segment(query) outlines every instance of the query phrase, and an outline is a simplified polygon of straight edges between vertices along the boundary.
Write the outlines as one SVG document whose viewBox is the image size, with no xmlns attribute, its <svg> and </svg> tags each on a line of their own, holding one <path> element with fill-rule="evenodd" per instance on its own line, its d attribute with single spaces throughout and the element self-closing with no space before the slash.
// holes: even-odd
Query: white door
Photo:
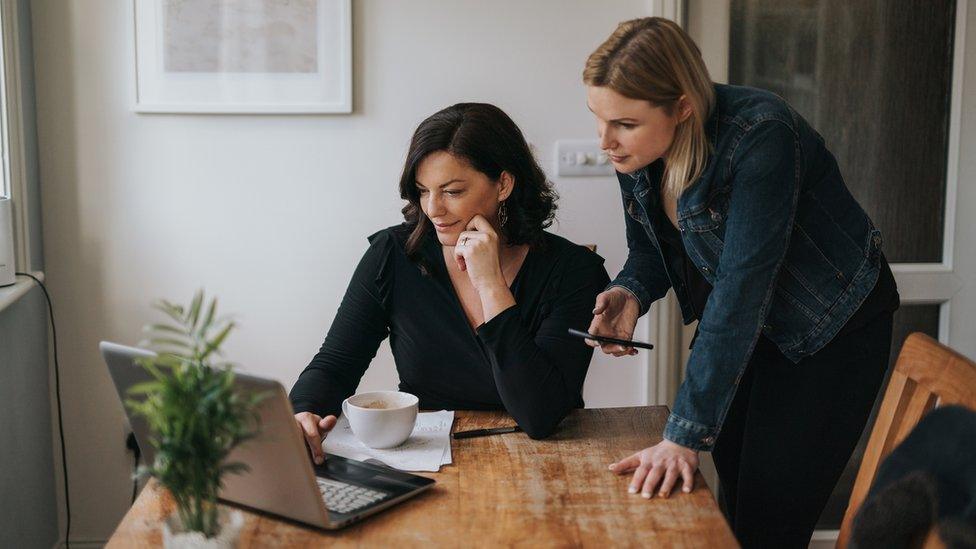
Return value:
<svg viewBox="0 0 976 549">
<path fill-rule="evenodd" d="M 849 188 L 885 235 L 884 251 L 892 265 L 903 305 L 896 314 L 892 360 L 909 332 L 923 331 L 969 356 L 976 357 L 976 224 L 976 191 L 971 183 L 976 179 L 976 81 L 972 80 L 976 61 L 976 15 L 968 16 L 966 0 L 915 0 L 895 3 L 884 0 L 687 0 L 684 5 L 685 27 L 699 45 L 714 81 L 771 89 L 788 100 L 824 137 L 837 158 Z M 813 541 L 833 546 L 860 458 L 859 448 L 824 512 Z"/>
</svg>

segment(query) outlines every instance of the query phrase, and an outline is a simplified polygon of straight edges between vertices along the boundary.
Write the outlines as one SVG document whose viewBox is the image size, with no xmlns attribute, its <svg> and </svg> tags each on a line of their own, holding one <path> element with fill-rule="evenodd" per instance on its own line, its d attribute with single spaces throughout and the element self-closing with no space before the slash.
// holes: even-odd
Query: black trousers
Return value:
<svg viewBox="0 0 976 549">
<path fill-rule="evenodd" d="M 739 542 L 746 548 L 804 548 L 808 546 L 815 525 L 863 430 L 888 366 L 892 332 L 892 313 L 885 312 L 859 328 L 840 335 L 819 351 L 796 364 L 787 359 L 771 341 L 761 336 L 740 383 L 713 451 L 713 457 L 720 480 L 719 502 Z"/>
</svg>

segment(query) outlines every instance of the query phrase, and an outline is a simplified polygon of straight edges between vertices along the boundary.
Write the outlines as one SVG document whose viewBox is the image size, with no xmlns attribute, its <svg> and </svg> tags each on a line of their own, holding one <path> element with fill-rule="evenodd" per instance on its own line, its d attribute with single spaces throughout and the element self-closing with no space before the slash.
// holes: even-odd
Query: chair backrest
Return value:
<svg viewBox="0 0 976 549">
<path fill-rule="evenodd" d="M 911 431 L 925 415 L 937 406 L 956 404 L 976 410 L 976 363 L 922 333 L 913 333 L 905 340 L 890 379 L 865 451 L 843 521 L 837 544 L 840 549 L 846 548 L 850 536 L 853 519 L 866 496 L 882 461 Z"/>
</svg>

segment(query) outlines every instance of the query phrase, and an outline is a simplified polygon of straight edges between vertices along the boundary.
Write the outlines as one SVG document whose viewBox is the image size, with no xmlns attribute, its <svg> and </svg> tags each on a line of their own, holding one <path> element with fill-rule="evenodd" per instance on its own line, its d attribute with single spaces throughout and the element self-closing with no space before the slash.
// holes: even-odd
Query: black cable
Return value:
<svg viewBox="0 0 976 549">
<path fill-rule="evenodd" d="M 134 475 L 133 482 L 133 487 L 131 501 L 130 506 L 135 503 L 136 497 L 137 497 L 138 477 Z M 137 455 L 134 460 L 134 468 L 138 470 L 139 459 Z"/>
<path fill-rule="evenodd" d="M 129 432 L 126 439 L 126 448 L 133 452 L 134 457 L 133 476 L 133 484 L 132 499 L 130 506 L 134 503 L 137 496 L 137 490 L 139 477 L 138 476 L 138 468 L 141 455 L 141 451 L 134 434 L 135 433 Z"/>
<path fill-rule="evenodd" d="M 65 545 L 66 549 L 70 547 L 69 534 L 70 536 L 71 519 L 70 502 L 68 482 L 68 473 L 61 398 L 59 365 L 57 349 L 57 339 L 52 301 L 44 284 L 32 274 L 20 272 L 14 274 L 32 278 L 43 291 L 48 307 L 52 336 L 55 371 L 56 397 L 63 472 L 65 498 L 66 518 Z"/>
</svg>

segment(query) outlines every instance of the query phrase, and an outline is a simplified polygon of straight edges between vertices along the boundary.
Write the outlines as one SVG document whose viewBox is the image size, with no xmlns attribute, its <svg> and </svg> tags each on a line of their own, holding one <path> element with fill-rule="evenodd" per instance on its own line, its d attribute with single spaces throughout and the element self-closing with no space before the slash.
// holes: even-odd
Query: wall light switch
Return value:
<svg viewBox="0 0 976 549">
<path fill-rule="evenodd" d="M 600 148 L 598 140 L 559 140 L 556 144 L 556 175 L 563 177 L 592 177 L 613 176 L 615 172 L 605 153 Z"/>
</svg>

